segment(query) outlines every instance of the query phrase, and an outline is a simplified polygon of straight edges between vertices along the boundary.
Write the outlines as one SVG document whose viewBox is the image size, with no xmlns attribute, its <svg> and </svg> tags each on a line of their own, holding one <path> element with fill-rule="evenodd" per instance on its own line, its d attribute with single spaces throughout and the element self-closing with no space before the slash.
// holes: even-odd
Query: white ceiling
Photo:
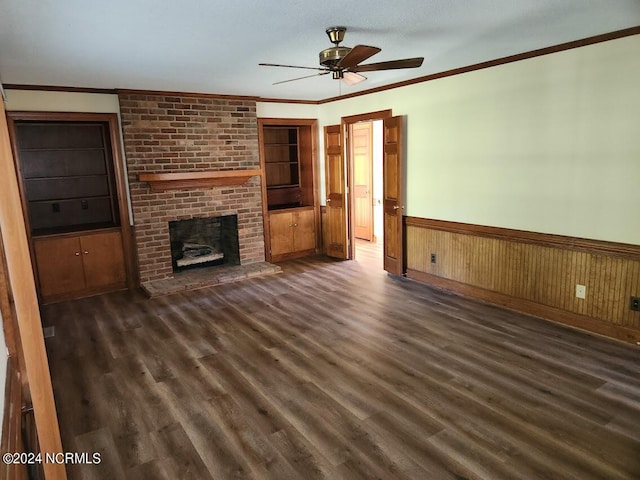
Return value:
<svg viewBox="0 0 640 480">
<path fill-rule="evenodd" d="M 600 34 L 640 25 L 640 0 L 321 0 L 225 0 L 0 0 L 0 78 L 4 83 L 102 88 L 116 88 L 251 95 L 273 98 L 316 100 L 367 89 Z M 424 65 L 417 69 L 367 73 L 368 80 L 351 87 L 325 76 L 274 86 L 273 82 L 302 76 L 312 71 L 257 66 L 261 62 L 317 66 L 319 51 L 331 45 L 324 31 L 335 24 L 348 27 L 344 45 L 353 47 L 357 44 L 379 46 L 383 51 L 367 61 L 374 62 L 417 56 L 425 56 Z"/>
</svg>

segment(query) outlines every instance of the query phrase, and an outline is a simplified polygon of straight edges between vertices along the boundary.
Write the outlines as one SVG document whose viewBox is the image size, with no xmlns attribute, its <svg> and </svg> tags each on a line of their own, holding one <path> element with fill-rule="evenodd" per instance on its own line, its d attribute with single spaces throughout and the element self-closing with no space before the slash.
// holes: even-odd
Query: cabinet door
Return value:
<svg viewBox="0 0 640 480">
<path fill-rule="evenodd" d="M 78 237 L 64 237 L 60 238 L 48 238 L 34 239 L 34 245 L 41 295 L 45 298 L 57 295 L 82 291 L 85 287 L 85 282 L 80 242 Z"/>
<path fill-rule="evenodd" d="M 104 287 L 112 285 L 124 285 L 126 282 L 126 275 L 121 235 L 119 231 L 114 232 L 109 232 L 84 235 L 80 237 L 80 244 L 82 248 L 82 258 L 83 262 L 87 288 L 95 288 Z"/>
<path fill-rule="evenodd" d="M 293 236 L 293 214 L 289 212 L 284 212 L 282 213 L 270 213 L 269 217 L 270 225 L 271 253 L 272 256 L 280 255 L 294 251 Z"/>
<path fill-rule="evenodd" d="M 315 217 L 312 209 L 299 211 L 294 214 L 294 251 L 301 251 L 316 249 Z"/>
</svg>

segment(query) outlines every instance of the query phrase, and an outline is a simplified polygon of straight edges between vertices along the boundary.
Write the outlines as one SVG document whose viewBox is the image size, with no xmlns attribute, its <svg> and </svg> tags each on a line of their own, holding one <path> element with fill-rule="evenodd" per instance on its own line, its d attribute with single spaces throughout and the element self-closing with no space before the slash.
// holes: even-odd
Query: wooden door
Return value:
<svg viewBox="0 0 640 480">
<path fill-rule="evenodd" d="M 40 294 L 44 298 L 81 291 L 85 289 L 85 281 L 80 242 L 77 236 L 70 237 L 58 237 L 38 238 L 34 239 L 34 247 L 40 287 Z"/>
<path fill-rule="evenodd" d="M 347 222 L 345 176 L 345 165 L 341 129 L 341 125 L 324 126 L 325 154 L 326 202 L 326 223 L 328 244 L 326 247 L 327 255 L 335 258 L 348 259 L 347 238 Z"/>
<path fill-rule="evenodd" d="M 351 128 L 351 151 L 353 162 L 354 182 L 354 237 L 370 241 L 373 239 L 373 183 L 372 164 L 373 160 L 372 137 L 372 121 L 353 124 Z"/>
<path fill-rule="evenodd" d="M 126 275 L 121 234 L 119 231 L 114 231 L 94 234 L 84 235 L 80 238 L 80 244 L 82 251 L 82 256 L 85 275 L 86 287 L 90 289 L 111 286 L 125 286 L 126 282 Z"/>
<path fill-rule="evenodd" d="M 402 117 L 398 116 L 384 119 L 383 188 L 384 223 L 384 269 L 390 273 L 401 276 L 404 272 L 403 251 L 403 211 L 402 198 L 403 190 L 402 125 Z"/>
<path fill-rule="evenodd" d="M 308 209 L 304 210 L 300 210 L 294 213 L 294 251 L 302 251 L 315 250 L 316 246 L 315 221 L 315 213 L 313 209 Z"/>
<path fill-rule="evenodd" d="M 293 241 L 293 214 L 289 212 L 272 213 L 269 214 L 270 230 L 270 238 L 271 256 L 273 257 L 284 254 L 290 253 L 294 250 Z"/>
</svg>

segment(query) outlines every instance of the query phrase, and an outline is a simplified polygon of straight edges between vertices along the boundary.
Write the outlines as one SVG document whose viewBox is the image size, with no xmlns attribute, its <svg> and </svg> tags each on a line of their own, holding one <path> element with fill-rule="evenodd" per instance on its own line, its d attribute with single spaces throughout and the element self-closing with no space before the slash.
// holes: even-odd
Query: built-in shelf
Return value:
<svg viewBox="0 0 640 480">
<path fill-rule="evenodd" d="M 143 173 L 138 175 L 138 181 L 149 183 L 150 187 L 153 192 L 169 190 L 200 188 L 205 188 L 219 186 L 226 186 L 241 185 L 247 182 L 252 176 L 261 175 L 261 169 L 255 169 L 251 170 L 237 170 L 198 172 L 175 173 Z"/>
</svg>

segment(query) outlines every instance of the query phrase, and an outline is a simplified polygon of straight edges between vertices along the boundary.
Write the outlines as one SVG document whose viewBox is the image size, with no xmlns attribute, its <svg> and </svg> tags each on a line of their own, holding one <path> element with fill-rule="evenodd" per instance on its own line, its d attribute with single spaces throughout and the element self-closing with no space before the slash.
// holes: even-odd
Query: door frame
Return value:
<svg viewBox="0 0 640 480">
<path fill-rule="evenodd" d="M 354 160 L 351 154 L 351 141 L 349 133 L 351 125 L 359 122 L 366 121 L 383 120 L 386 118 L 391 118 L 393 114 L 391 109 L 377 111 L 356 115 L 346 116 L 341 118 L 341 129 L 345 140 L 344 151 L 347 167 L 346 179 L 348 208 L 347 211 L 347 236 L 349 244 L 348 251 L 348 259 L 355 259 L 355 230 L 353 226 L 355 203 L 355 196 L 351 194 L 354 190 Z M 383 237 L 383 249 L 384 247 L 384 235 Z"/>
</svg>

